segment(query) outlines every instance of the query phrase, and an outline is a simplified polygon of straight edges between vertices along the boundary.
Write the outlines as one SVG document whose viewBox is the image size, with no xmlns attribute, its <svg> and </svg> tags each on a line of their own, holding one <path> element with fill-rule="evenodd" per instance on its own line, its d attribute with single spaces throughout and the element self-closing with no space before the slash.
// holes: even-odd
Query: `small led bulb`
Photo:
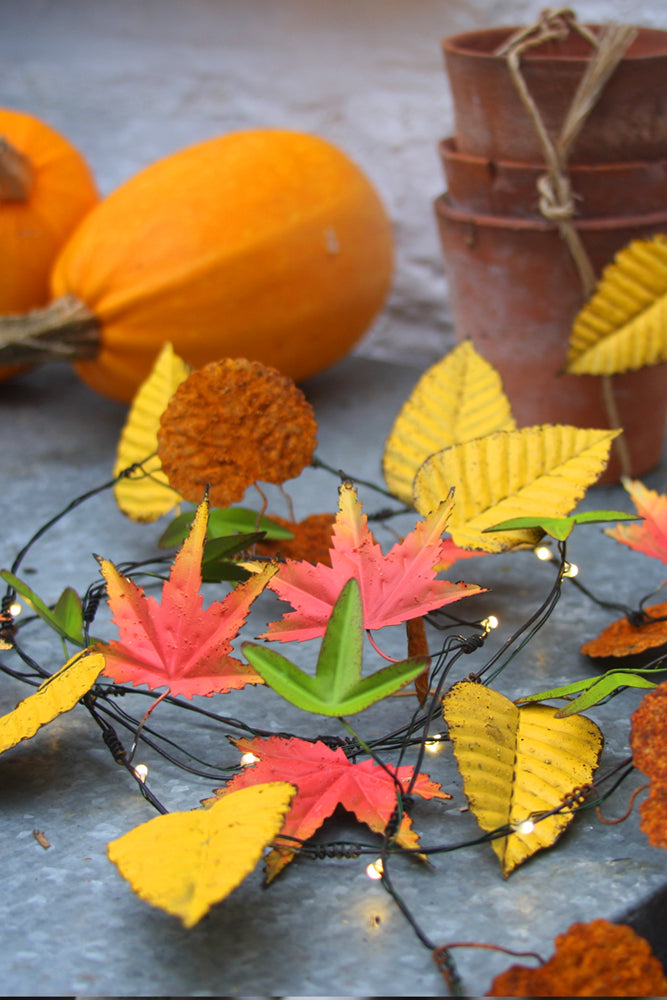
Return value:
<svg viewBox="0 0 667 1000">
<path fill-rule="evenodd" d="M 143 783 L 145 783 L 148 773 L 148 769 L 147 765 L 143 764 L 139 764 L 134 768 L 134 772 L 137 778 Z"/>
<path fill-rule="evenodd" d="M 431 753 L 437 753 L 442 748 L 443 738 L 442 734 L 437 733 L 430 737 L 424 744 L 425 750 Z"/>
<path fill-rule="evenodd" d="M 541 561 L 550 561 L 553 559 L 553 555 L 549 547 L 545 546 L 539 546 L 534 549 L 535 556 Z"/>
<path fill-rule="evenodd" d="M 574 563 L 566 563 L 563 572 L 563 576 L 573 578 L 577 576 L 579 572 L 579 567 Z"/>
<path fill-rule="evenodd" d="M 243 767 L 249 766 L 259 761 L 260 758 L 250 752 L 247 752 L 242 755 L 240 762 Z"/>
<path fill-rule="evenodd" d="M 14 618 L 18 617 L 22 611 L 22 605 L 16 601 L 9 605 L 8 611 L 10 615 Z"/>
<path fill-rule="evenodd" d="M 379 857 L 375 862 L 369 864 L 366 868 L 366 873 L 369 878 L 373 880 L 381 880 L 383 873 L 383 865 L 382 861 Z"/>
<path fill-rule="evenodd" d="M 515 825 L 515 830 L 519 833 L 524 835 L 528 835 L 534 831 L 535 825 L 533 821 L 529 819 L 527 819 Z"/>
<path fill-rule="evenodd" d="M 488 634 L 489 631 L 497 628 L 499 624 L 499 619 L 494 615 L 490 615 L 480 622 L 483 627 L 485 634 Z"/>
</svg>

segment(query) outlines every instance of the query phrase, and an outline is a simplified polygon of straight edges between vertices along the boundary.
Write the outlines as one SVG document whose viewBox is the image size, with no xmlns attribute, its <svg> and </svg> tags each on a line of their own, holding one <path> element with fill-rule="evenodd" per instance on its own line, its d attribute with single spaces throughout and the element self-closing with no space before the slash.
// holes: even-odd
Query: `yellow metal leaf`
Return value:
<svg viewBox="0 0 667 1000">
<path fill-rule="evenodd" d="M 19 703 L 13 711 L 0 718 L 0 753 L 33 736 L 39 728 L 75 706 L 80 699 L 90 690 L 104 666 L 104 656 L 100 653 L 87 650 L 76 654 L 63 667 L 42 683 L 34 693 Z"/>
<path fill-rule="evenodd" d="M 538 817 L 556 808 L 576 789 L 590 782 L 602 749 L 602 733 L 592 721 L 580 715 L 555 719 L 556 708 L 532 703 L 520 709 L 506 697 L 480 684 L 464 681 L 454 685 L 443 700 L 443 711 L 470 807 L 482 829 L 489 832 L 509 824 L 517 831 L 491 841 L 506 877 L 521 863 L 538 851 L 553 844 L 572 820 L 576 802 L 563 811 L 543 818 Z"/>
<path fill-rule="evenodd" d="M 143 466 L 137 473 L 119 480 L 114 487 L 114 494 L 120 510 L 133 520 L 143 522 L 153 521 L 169 511 L 182 500 L 180 496 L 169 484 L 157 453 L 160 418 L 175 390 L 190 372 L 189 366 L 175 354 L 171 345 L 167 342 L 160 352 L 149 376 L 139 388 L 134 398 L 118 445 L 114 476 L 138 462 Z"/>
<path fill-rule="evenodd" d="M 459 547 L 496 552 L 527 545 L 534 545 L 542 533 L 533 529 L 482 534 L 483 530 L 510 518 L 527 516 L 560 517 L 567 515 L 606 466 L 612 441 L 621 431 L 582 429 L 565 425 L 545 425 L 489 435 L 445 450 L 429 457 L 418 470 L 413 487 L 414 503 L 420 513 L 425 514 L 435 508 L 454 486 L 454 510 L 447 527 Z"/>
<path fill-rule="evenodd" d="M 571 333 L 566 371 L 576 374 L 611 375 L 667 361 L 667 237 L 658 234 L 650 240 L 635 240 L 617 254 L 613 262 L 606 267 L 594 294 L 575 319 Z"/>
<path fill-rule="evenodd" d="M 516 425 L 511 413 L 510 403 L 503 391 L 499 374 L 475 349 L 470 341 L 465 341 L 424 373 L 400 411 L 386 443 L 383 459 L 383 474 L 389 490 L 407 504 L 412 504 L 412 484 L 417 471 L 427 457 L 446 448 L 496 431 L 513 429 Z"/>
<path fill-rule="evenodd" d="M 226 897 L 256 867 L 264 849 L 279 832 L 295 791 L 293 786 L 285 782 L 272 782 L 238 790 L 216 800 L 210 808 L 159 815 L 108 844 L 107 854 L 137 895 L 152 905 L 179 917 L 186 928 L 194 926 L 214 904 Z"/>
</svg>

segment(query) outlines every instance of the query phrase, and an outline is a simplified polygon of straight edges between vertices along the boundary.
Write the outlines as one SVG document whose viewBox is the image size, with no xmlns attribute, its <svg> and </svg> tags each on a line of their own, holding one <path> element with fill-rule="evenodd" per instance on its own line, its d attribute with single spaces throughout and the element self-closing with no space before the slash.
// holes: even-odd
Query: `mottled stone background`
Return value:
<svg viewBox="0 0 667 1000">
<path fill-rule="evenodd" d="M 366 170 L 385 200 L 395 226 L 397 261 L 394 289 L 386 308 L 360 347 L 361 353 L 425 366 L 440 357 L 453 343 L 446 288 L 431 202 L 445 188 L 435 145 L 452 131 L 452 113 L 439 42 L 444 36 L 484 26 L 531 23 L 546 4 L 524 0 L 167 0 L 0 0 L 0 72 L 2 103 L 37 114 L 70 137 L 87 156 L 105 194 L 148 163 L 180 147 L 222 132 L 252 127 L 285 127 L 318 134 L 341 146 Z M 601 23 L 614 20 L 667 28 L 667 10 L 654 0 L 583 0 L 575 8 L 580 20 Z"/>
</svg>

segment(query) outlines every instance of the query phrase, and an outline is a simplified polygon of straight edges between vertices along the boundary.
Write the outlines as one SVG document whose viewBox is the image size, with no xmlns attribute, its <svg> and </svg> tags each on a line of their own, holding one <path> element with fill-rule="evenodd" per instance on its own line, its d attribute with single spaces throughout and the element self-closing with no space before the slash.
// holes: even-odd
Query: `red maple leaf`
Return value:
<svg viewBox="0 0 667 1000">
<path fill-rule="evenodd" d="M 333 750 L 320 741 L 313 743 L 295 738 L 269 737 L 263 738 L 231 740 L 242 753 L 250 753 L 259 758 L 257 762 L 247 767 L 224 787 L 215 791 L 217 797 L 246 787 L 272 781 L 287 781 L 298 788 L 280 834 L 306 841 L 340 805 L 352 813 L 375 832 L 383 833 L 396 805 L 396 786 L 393 775 L 405 790 L 412 780 L 413 768 L 408 766 L 391 769 L 389 773 L 370 759 L 352 764 L 341 748 Z M 293 858 L 296 852 L 285 845 L 272 849 L 266 860 L 267 882 L 271 882 Z M 410 793 L 425 798 L 452 798 L 425 774 L 419 774 Z M 401 847 L 412 848 L 420 846 L 408 815 L 403 815 L 396 838 Z"/>
<path fill-rule="evenodd" d="M 435 579 L 439 565 L 451 559 L 451 542 L 441 538 L 453 505 L 449 498 L 443 502 L 385 555 L 369 529 L 354 487 L 348 481 L 340 486 L 338 511 L 333 530 L 330 566 L 287 559 L 269 583 L 269 587 L 298 610 L 286 614 L 280 621 L 270 623 L 266 632 L 260 637 L 282 641 L 305 640 L 324 635 L 333 607 L 345 583 L 354 576 L 358 581 L 361 591 L 365 629 L 372 630 L 405 622 L 449 603 L 482 591 L 478 586 Z"/>
<path fill-rule="evenodd" d="M 190 697 L 241 688 L 249 683 L 263 683 L 262 679 L 251 667 L 228 655 L 232 648 L 231 642 L 244 623 L 250 606 L 275 571 L 275 566 L 271 565 L 238 586 L 222 601 L 214 602 L 204 610 L 201 592 L 201 562 L 208 521 L 208 504 L 205 500 L 198 508 L 188 537 L 174 559 L 169 579 L 163 586 L 161 603 L 119 572 L 111 562 L 100 559 L 101 572 L 107 583 L 108 602 L 121 637 L 101 646 L 106 662 L 104 673 L 119 683 L 147 684 L 150 689 L 166 686 L 171 693 Z"/>
<path fill-rule="evenodd" d="M 663 563 L 667 563 L 667 496 L 647 488 L 638 480 L 632 480 L 625 478 L 623 483 L 631 498 L 639 515 L 645 519 L 641 523 L 619 524 L 611 529 L 607 529 L 605 533 L 616 540 L 651 557 L 660 559 Z"/>
</svg>

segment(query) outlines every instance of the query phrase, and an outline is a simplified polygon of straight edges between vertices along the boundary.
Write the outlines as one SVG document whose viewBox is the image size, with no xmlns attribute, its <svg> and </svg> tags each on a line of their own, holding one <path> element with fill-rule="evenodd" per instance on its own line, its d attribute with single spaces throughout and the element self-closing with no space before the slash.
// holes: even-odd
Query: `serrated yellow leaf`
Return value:
<svg viewBox="0 0 667 1000">
<path fill-rule="evenodd" d="M 100 653 L 87 650 L 75 655 L 58 671 L 44 681 L 34 693 L 19 703 L 13 711 L 0 718 L 0 753 L 33 736 L 39 728 L 75 706 L 80 699 L 90 690 L 104 666 L 104 656 Z"/>
<path fill-rule="evenodd" d="M 562 811 L 543 818 L 538 816 L 556 808 L 576 789 L 590 782 L 602 749 L 602 733 L 592 721 L 579 714 L 562 719 L 555 718 L 556 708 L 535 703 L 519 708 L 503 695 L 480 684 L 464 681 L 454 685 L 443 700 L 443 712 L 470 807 L 482 829 L 487 833 L 509 824 L 517 828 L 515 833 L 491 841 L 505 877 L 530 856 L 554 843 L 572 820 L 575 803 Z M 534 829 L 522 831 L 521 826 L 527 820 L 534 820 Z"/>
<path fill-rule="evenodd" d="M 427 457 L 446 448 L 496 431 L 513 429 L 516 425 L 498 372 L 478 354 L 470 341 L 465 341 L 423 374 L 399 413 L 386 443 L 383 458 L 383 474 L 389 490 L 406 504 L 412 504 L 412 485 L 416 472 Z"/>
<path fill-rule="evenodd" d="M 447 527 L 459 547 L 496 552 L 527 545 L 534 545 L 541 535 L 541 531 L 532 529 L 483 534 L 484 530 L 511 518 L 530 516 L 561 517 L 568 515 L 585 492 L 606 467 L 611 443 L 621 431 L 584 429 L 563 425 L 545 425 L 489 435 L 445 450 L 428 458 L 419 469 L 413 484 L 414 503 L 420 513 L 427 514 L 454 488 L 454 510 Z"/>
<path fill-rule="evenodd" d="M 216 800 L 210 808 L 164 814 L 154 818 L 108 844 L 107 854 L 137 895 L 150 904 L 178 917 L 186 927 L 193 927 L 214 904 L 226 897 L 256 867 L 264 849 L 279 832 L 296 789 L 287 782 L 272 782 L 241 789 Z"/>
<path fill-rule="evenodd" d="M 155 520 L 172 509 L 182 498 L 169 484 L 157 453 L 160 418 L 175 390 L 190 372 L 189 366 L 175 354 L 171 345 L 167 342 L 160 352 L 149 376 L 142 384 L 135 395 L 119 441 L 114 469 L 114 476 L 137 463 L 142 463 L 142 468 L 137 473 L 120 479 L 113 488 L 116 501 L 122 512 L 135 521 L 148 522 Z"/>
<path fill-rule="evenodd" d="M 571 333 L 566 371 L 575 374 L 612 375 L 667 361 L 667 236 L 657 235 L 650 240 L 635 240 L 618 253 L 613 262 L 606 267 L 593 295 L 576 317 Z"/>
</svg>

